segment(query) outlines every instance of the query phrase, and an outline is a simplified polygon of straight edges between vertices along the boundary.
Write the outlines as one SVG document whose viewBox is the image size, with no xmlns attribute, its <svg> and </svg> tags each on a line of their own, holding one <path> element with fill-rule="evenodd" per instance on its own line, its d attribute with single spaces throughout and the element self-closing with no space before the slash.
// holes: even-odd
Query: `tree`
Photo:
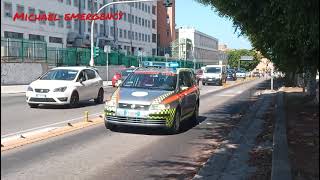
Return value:
<svg viewBox="0 0 320 180">
<path fill-rule="evenodd" d="M 315 82 L 316 72 L 319 68 L 319 0 L 311 0 L 307 1 L 295 0 L 240 0 L 196 0 L 206 5 L 210 5 L 218 12 L 220 16 L 229 18 L 233 21 L 236 31 L 240 30 L 239 35 L 244 35 L 249 38 L 254 48 L 259 51 L 267 58 L 274 62 L 275 66 L 281 71 L 285 72 L 287 75 L 305 72 L 305 77 L 308 85 L 307 88 L 310 96 L 315 96 Z"/>
<path fill-rule="evenodd" d="M 239 61 L 241 58 L 241 56 L 252 56 L 255 58 L 251 61 L 241 61 L 239 66 L 247 71 L 252 71 L 259 63 L 261 58 L 259 54 L 256 52 L 252 50 L 242 49 L 239 50 L 233 50 L 227 51 L 228 59 L 228 65 L 233 68 L 238 68 Z"/>
</svg>

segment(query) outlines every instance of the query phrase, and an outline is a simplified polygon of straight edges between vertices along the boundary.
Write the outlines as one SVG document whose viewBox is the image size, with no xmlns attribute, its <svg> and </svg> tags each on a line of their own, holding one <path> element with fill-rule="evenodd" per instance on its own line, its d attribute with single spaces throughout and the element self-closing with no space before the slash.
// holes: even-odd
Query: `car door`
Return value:
<svg viewBox="0 0 320 180">
<path fill-rule="evenodd" d="M 192 91 L 191 88 L 194 88 L 192 87 L 196 86 L 196 81 L 194 73 L 193 73 L 190 71 L 186 71 L 185 74 L 186 82 L 187 80 L 186 84 L 188 88 L 188 92 L 186 96 L 187 100 L 187 110 L 188 114 L 193 112 L 196 105 L 197 96 L 196 91 Z"/>
<path fill-rule="evenodd" d="M 178 74 L 179 80 L 179 84 L 178 82 L 179 90 L 180 103 L 181 109 L 181 117 L 183 117 L 188 114 L 188 110 L 187 97 L 185 91 L 187 90 L 182 89 L 182 87 L 186 87 L 186 82 L 185 73 L 183 72 L 179 72 L 179 76 Z"/>
<path fill-rule="evenodd" d="M 86 72 L 83 69 L 79 74 L 77 80 L 77 90 L 79 95 L 79 99 L 80 101 L 87 100 L 88 100 L 88 83 L 87 79 L 88 80 Z M 83 80 L 81 83 L 80 80 L 82 77 L 83 79 Z"/>
<path fill-rule="evenodd" d="M 97 80 L 95 71 L 90 69 L 86 69 L 85 71 L 87 75 L 88 78 L 87 83 L 87 93 L 88 99 L 93 99 L 97 97 L 99 89 L 99 81 Z"/>
</svg>

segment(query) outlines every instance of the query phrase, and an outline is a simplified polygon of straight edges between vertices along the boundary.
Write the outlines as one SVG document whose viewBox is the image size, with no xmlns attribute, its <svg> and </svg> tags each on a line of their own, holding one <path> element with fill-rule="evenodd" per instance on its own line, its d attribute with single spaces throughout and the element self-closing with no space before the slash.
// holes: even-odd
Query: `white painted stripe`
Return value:
<svg viewBox="0 0 320 180">
<path fill-rule="evenodd" d="M 33 128 L 17 132 L 4 135 L 1 136 L 1 139 L 6 137 L 13 136 L 19 134 L 27 133 L 28 132 L 38 130 L 45 128 L 51 127 L 54 126 L 65 123 L 71 122 L 85 117 L 82 117 L 84 116 L 80 117 L 79 117 L 71 119 L 68 120 L 55 123 L 46 125 Z M 89 117 L 101 115 L 103 113 L 101 112 L 99 113 L 97 113 L 89 115 Z"/>
<path fill-rule="evenodd" d="M 237 95 L 235 94 L 220 94 L 222 95 L 218 95 L 216 96 L 229 97 L 233 97 Z"/>
</svg>

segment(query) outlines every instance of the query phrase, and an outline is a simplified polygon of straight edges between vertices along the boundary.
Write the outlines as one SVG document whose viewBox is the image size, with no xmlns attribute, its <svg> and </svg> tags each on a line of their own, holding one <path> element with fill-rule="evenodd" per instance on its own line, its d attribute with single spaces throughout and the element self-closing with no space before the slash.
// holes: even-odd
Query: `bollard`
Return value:
<svg viewBox="0 0 320 180">
<path fill-rule="evenodd" d="M 88 116 L 89 112 L 87 111 L 85 111 L 85 122 L 89 122 Z"/>
</svg>

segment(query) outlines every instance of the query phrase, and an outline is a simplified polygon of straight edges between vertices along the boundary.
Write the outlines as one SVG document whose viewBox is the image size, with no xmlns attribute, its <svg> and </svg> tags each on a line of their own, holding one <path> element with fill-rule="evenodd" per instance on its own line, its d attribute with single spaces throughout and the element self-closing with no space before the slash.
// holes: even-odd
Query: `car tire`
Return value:
<svg viewBox="0 0 320 180">
<path fill-rule="evenodd" d="M 117 127 L 117 125 L 112 124 L 108 123 L 105 121 L 104 120 L 106 129 L 109 129 L 111 131 L 116 131 Z"/>
<path fill-rule="evenodd" d="M 29 107 L 32 108 L 36 108 L 40 105 L 38 104 L 36 104 L 28 103 Z"/>
<path fill-rule="evenodd" d="M 205 86 L 207 84 L 204 82 L 202 82 L 202 85 Z"/>
<path fill-rule="evenodd" d="M 195 125 L 199 124 L 199 100 L 196 105 L 192 116 L 192 120 L 194 124 Z"/>
<path fill-rule="evenodd" d="M 181 115 L 180 110 L 177 110 L 175 114 L 175 115 L 172 127 L 170 127 L 169 132 L 171 134 L 175 134 L 179 133 L 181 128 L 180 129 L 181 121 Z"/>
<path fill-rule="evenodd" d="M 78 107 L 79 103 L 79 96 L 77 92 L 75 92 L 77 91 L 73 92 L 70 98 L 70 102 L 69 107 L 72 108 Z"/>
<path fill-rule="evenodd" d="M 98 94 L 97 93 L 97 98 L 95 99 L 94 100 L 95 103 L 98 104 L 102 104 L 104 100 L 104 90 L 101 88 L 100 87 Z"/>
</svg>

